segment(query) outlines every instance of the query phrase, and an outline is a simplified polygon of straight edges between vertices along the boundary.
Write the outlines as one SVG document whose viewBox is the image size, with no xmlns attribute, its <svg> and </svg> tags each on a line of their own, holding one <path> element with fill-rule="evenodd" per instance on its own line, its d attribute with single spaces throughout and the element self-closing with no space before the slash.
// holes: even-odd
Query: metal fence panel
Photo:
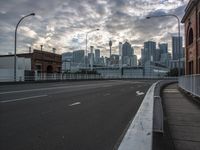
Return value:
<svg viewBox="0 0 200 150">
<path fill-rule="evenodd" d="M 196 75 L 190 75 L 179 77 L 179 87 L 188 92 L 197 97 L 200 97 L 200 75 L 198 74 Z"/>
</svg>

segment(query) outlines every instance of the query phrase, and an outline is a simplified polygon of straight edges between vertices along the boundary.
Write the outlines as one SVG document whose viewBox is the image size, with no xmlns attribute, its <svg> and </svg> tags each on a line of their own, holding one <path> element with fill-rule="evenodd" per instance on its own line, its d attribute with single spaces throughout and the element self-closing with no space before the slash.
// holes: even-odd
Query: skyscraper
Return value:
<svg viewBox="0 0 200 150">
<path fill-rule="evenodd" d="M 161 58 L 161 50 L 160 49 L 156 49 L 154 61 L 159 62 Z"/>
<path fill-rule="evenodd" d="M 181 37 L 176 36 L 172 36 L 172 59 L 174 60 L 178 60 L 180 56 L 181 59 L 183 55 L 183 48 L 182 50 L 183 42 L 183 38 Z M 180 49 L 180 55 L 179 52 L 179 47 Z M 180 45 L 179 43 L 180 40 Z"/>
<path fill-rule="evenodd" d="M 130 66 L 130 58 L 133 57 L 133 48 L 132 48 L 130 43 L 126 42 L 122 45 L 122 64 L 125 64 Z"/>
<path fill-rule="evenodd" d="M 95 64 L 98 64 L 100 61 L 100 49 L 95 49 L 95 59 L 94 57 Z"/>
<path fill-rule="evenodd" d="M 159 43 L 159 47 L 161 54 L 167 54 L 168 52 L 168 44 L 166 43 Z"/>
<path fill-rule="evenodd" d="M 73 54 L 73 62 L 76 63 L 84 63 L 84 50 L 76 50 L 78 51 L 74 51 Z"/>
<path fill-rule="evenodd" d="M 122 56 L 132 56 L 133 54 L 133 48 L 132 48 L 130 43 L 126 42 L 122 45 Z"/>
<path fill-rule="evenodd" d="M 146 41 L 148 42 L 144 42 L 144 62 L 151 61 L 155 61 L 156 57 L 156 42 L 150 41 Z"/>
</svg>

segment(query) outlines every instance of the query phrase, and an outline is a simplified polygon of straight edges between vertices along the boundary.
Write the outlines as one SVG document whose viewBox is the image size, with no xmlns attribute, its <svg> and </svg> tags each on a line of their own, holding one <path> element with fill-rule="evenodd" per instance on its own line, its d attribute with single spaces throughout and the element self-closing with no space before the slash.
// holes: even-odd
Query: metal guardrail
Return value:
<svg viewBox="0 0 200 150">
<path fill-rule="evenodd" d="M 178 79 L 175 77 L 165 77 L 147 76 L 136 76 L 135 74 L 131 75 L 110 75 L 92 74 L 73 74 L 55 73 L 39 73 L 33 76 L 17 76 L 17 81 L 41 81 L 58 80 L 94 80 L 111 79 L 140 79 L 165 80 Z M 1 76 L 0 78 L 0 82 L 13 82 L 14 79 L 13 76 Z"/>
<path fill-rule="evenodd" d="M 184 90 L 195 96 L 200 98 L 200 74 L 195 74 L 197 75 L 188 75 L 180 77 L 179 78 L 178 86 Z"/>
</svg>

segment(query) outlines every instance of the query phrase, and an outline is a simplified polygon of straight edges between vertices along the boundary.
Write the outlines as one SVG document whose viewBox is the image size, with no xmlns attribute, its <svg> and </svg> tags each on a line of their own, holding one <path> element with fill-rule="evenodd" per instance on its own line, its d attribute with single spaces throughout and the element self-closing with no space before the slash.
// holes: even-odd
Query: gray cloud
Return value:
<svg viewBox="0 0 200 150">
<path fill-rule="evenodd" d="M 157 42 L 170 42 L 171 35 L 176 32 L 176 19 L 168 17 L 164 18 L 157 18 L 149 20 L 145 20 L 145 16 L 152 15 L 161 15 L 167 13 L 172 13 L 177 15 L 181 18 L 184 13 L 184 9 L 188 1 L 189 0 L 111 0 L 96 0 L 98 1 L 90 0 L 48 0 L 48 2 L 44 0 L 34 0 L 36 1 L 28 0 L 1 0 L 0 3 L 0 54 L 6 54 L 13 51 L 14 43 L 14 29 L 20 17 L 35 11 L 36 16 L 27 18 L 20 24 L 20 28 L 18 32 L 18 52 L 23 52 L 28 51 L 28 46 L 32 46 L 34 48 L 39 48 L 40 44 L 42 44 L 50 50 L 53 47 L 57 48 L 60 53 L 77 49 L 85 49 L 85 33 L 90 30 L 98 28 L 102 30 L 90 34 L 88 44 L 102 49 L 105 55 L 107 55 L 108 43 L 110 37 L 113 41 L 113 49 L 117 54 L 118 43 L 128 40 L 135 48 L 136 53 L 140 56 L 140 50 L 145 40 L 154 40 Z"/>
</svg>

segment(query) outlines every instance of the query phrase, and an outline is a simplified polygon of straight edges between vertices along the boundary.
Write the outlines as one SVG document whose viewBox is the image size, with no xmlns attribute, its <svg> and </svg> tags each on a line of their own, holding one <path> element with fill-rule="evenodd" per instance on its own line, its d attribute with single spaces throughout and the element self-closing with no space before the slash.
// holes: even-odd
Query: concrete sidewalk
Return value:
<svg viewBox="0 0 200 150">
<path fill-rule="evenodd" d="M 178 150 L 200 150 L 200 105 L 195 102 L 181 91 L 178 88 L 177 84 L 172 84 L 168 86 L 162 91 L 162 100 L 165 113 L 165 120 L 167 123 L 168 129 L 167 134 L 172 144 L 173 149 Z"/>
</svg>

